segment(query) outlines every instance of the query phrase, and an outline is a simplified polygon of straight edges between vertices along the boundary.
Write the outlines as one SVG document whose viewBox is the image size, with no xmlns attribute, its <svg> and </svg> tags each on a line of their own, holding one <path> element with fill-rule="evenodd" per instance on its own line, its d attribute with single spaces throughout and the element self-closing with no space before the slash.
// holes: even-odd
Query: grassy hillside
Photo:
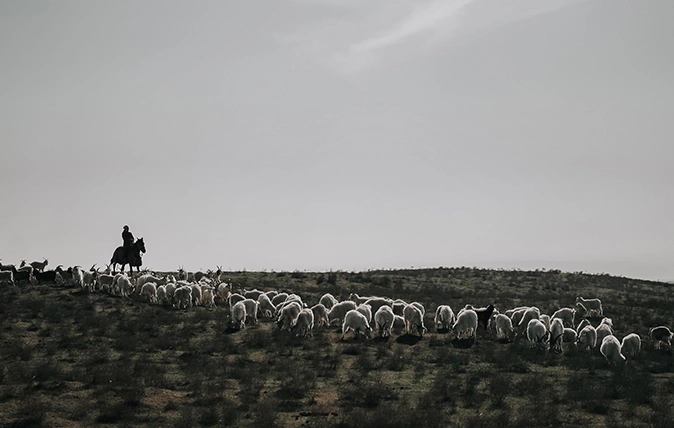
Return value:
<svg viewBox="0 0 674 428">
<path fill-rule="evenodd" d="M 647 329 L 657 325 L 674 326 L 670 284 L 558 271 L 512 271 L 460 268 L 412 270 L 310 273 L 300 272 L 230 272 L 231 281 L 241 287 L 293 291 L 311 306 L 327 291 L 342 301 L 350 292 L 419 301 L 425 306 L 428 334 L 421 340 L 395 335 L 389 339 L 355 340 L 351 334 L 342 342 L 339 326 L 315 330 L 313 338 L 302 339 L 278 330 L 269 319 L 237 332 L 227 331 L 228 309 L 224 307 L 178 310 L 149 304 L 138 298 L 124 299 L 99 292 L 89 293 L 70 287 L 26 285 L 0 288 L 0 424 L 4 426 L 88 426 L 106 424 L 137 426 L 400 426 L 533 427 L 569 425 L 618 427 L 623 426 L 673 426 L 674 360 L 670 350 L 654 350 Z M 642 353 L 623 368 L 610 368 L 598 352 L 589 354 L 565 347 L 564 354 L 536 352 L 523 340 L 502 344 L 480 326 L 474 347 L 455 349 L 445 335 L 434 331 L 432 319 L 437 304 L 449 304 L 456 310 L 469 303 L 480 307 L 492 303 L 501 310 L 522 305 L 535 305 L 548 314 L 561 307 L 572 306 L 577 295 L 603 300 L 605 315 L 613 319 L 617 338 L 636 331 L 642 338 Z"/>
</svg>

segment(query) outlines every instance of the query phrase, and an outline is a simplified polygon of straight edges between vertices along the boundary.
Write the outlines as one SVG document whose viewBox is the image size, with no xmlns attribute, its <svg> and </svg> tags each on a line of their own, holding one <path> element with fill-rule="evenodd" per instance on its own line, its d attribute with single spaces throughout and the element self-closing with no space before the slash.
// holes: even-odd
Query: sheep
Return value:
<svg viewBox="0 0 674 428">
<path fill-rule="evenodd" d="M 664 326 L 660 326 L 649 329 L 649 334 L 650 338 L 654 341 L 654 349 L 660 349 L 663 342 L 666 342 L 667 347 L 671 349 L 671 341 L 673 334 L 668 327 Z"/>
<path fill-rule="evenodd" d="M 609 335 L 603 338 L 600 348 L 601 354 L 605 357 L 609 365 L 616 365 L 623 364 L 626 360 L 624 355 L 621 352 L 621 344 L 614 335 Z"/>
<path fill-rule="evenodd" d="M 582 329 L 586 326 L 592 324 L 586 319 L 582 319 L 576 328 L 576 332 L 579 334 Z"/>
<path fill-rule="evenodd" d="M 313 337 L 314 317 L 314 312 L 310 309 L 306 308 L 301 310 L 297 317 L 293 330 L 298 330 L 298 335 L 305 337 L 308 335 Z"/>
<path fill-rule="evenodd" d="M 283 293 L 279 293 L 275 296 L 270 298 L 272 303 L 274 306 L 278 306 L 278 305 L 286 300 L 288 296 L 288 293 L 282 292 Z"/>
<path fill-rule="evenodd" d="M 375 313 L 374 318 L 375 322 L 375 326 L 380 336 L 384 338 L 391 336 L 391 332 L 395 318 L 395 316 L 391 307 L 386 305 L 382 305 Z"/>
<path fill-rule="evenodd" d="M 174 298 L 175 304 L 178 309 L 187 308 L 192 307 L 192 288 L 189 286 L 179 286 L 175 291 Z"/>
<path fill-rule="evenodd" d="M 564 342 L 575 344 L 577 341 L 577 331 L 572 328 L 565 327 L 563 331 L 563 335 L 562 340 Z"/>
<path fill-rule="evenodd" d="M 421 313 L 423 318 L 424 315 L 425 317 L 425 309 L 423 305 L 421 303 L 417 302 L 413 302 L 408 305 L 411 305 L 417 308 Z M 403 312 L 403 317 L 404 315 L 404 310 Z"/>
<path fill-rule="evenodd" d="M 518 326 L 519 328 L 519 324 L 527 310 L 531 309 L 529 308 L 531 307 L 521 307 L 511 312 L 511 310 L 506 311 L 506 315 L 510 317 L 513 324 L 513 326 Z M 510 315 L 507 314 L 510 312 Z"/>
<path fill-rule="evenodd" d="M 264 294 L 264 292 L 256 289 L 252 290 L 246 291 L 243 291 L 243 296 L 249 299 L 257 300 L 260 295 Z"/>
<path fill-rule="evenodd" d="M 188 274 L 184 269 L 184 268 L 179 266 L 179 268 L 177 272 L 178 280 L 182 280 L 186 281 L 188 278 Z"/>
<path fill-rule="evenodd" d="M 578 335 L 577 343 L 579 344 L 581 349 L 589 351 L 595 348 L 597 343 L 597 336 L 596 331 L 594 327 L 590 325 L 586 325 L 580 332 Z"/>
<path fill-rule="evenodd" d="M 261 294 L 257 300 L 259 304 L 259 308 L 261 312 L 264 317 L 272 317 L 276 309 L 276 308 L 272 303 L 270 299 L 267 294 Z"/>
<path fill-rule="evenodd" d="M 167 304 L 169 300 L 169 296 L 167 294 L 167 290 L 165 285 L 161 285 L 157 287 L 156 291 L 157 299 L 157 303 L 161 305 L 165 305 Z"/>
<path fill-rule="evenodd" d="M 45 268 L 48 264 L 48 260 L 44 257 L 42 262 L 40 262 L 34 261 L 30 263 L 30 266 L 36 271 L 43 272 Z"/>
<path fill-rule="evenodd" d="M 372 308 L 368 305 L 364 303 L 357 306 L 356 310 L 365 315 L 369 323 L 373 322 L 372 321 L 372 312 L 373 314 Z"/>
<path fill-rule="evenodd" d="M 247 298 L 242 301 L 241 302 L 245 305 L 246 309 L 247 316 L 252 318 L 253 322 L 253 324 L 257 324 L 258 318 L 257 320 L 257 315 L 259 304 L 257 301 L 250 298 Z"/>
<path fill-rule="evenodd" d="M 157 303 L 158 299 L 157 292 L 157 284 L 153 282 L 147 282 L 143 284 L 143 285 L 140 291 L 140 296 L 147 296 L 149 303 Z"/>
<path fill-rule="evenodd" d="M 604 318 L 596 329 L 597 337 L 597 343 L 602 343 L 604 338 L 608 336 L 613 334 L 612 324 L 612 320 L 609 318 Z"/>
<path fill-rule="evenodd" d="M 83 289 L 85 288 L 84 279 L 84 271 L 80 266 L 76 266 L 72 268 L 72 275 L 73 285 L 78 286 L 78 285 Z"/>
<path fill-rule="evenodd" d="M 548 341 L 549 334 L 543 322 L 535 318 L 529 320 L 526 330 L 527 337 L 533 346 L 540 350 L 545 350 L 547 339 Z"/>
<path fill-rule="evenodd" d="M 114 276 L 113 276 L 109 274 L 99 274 L 97 280 L 100 288 L 107 292 L 110 292 L 110 290 L 113 284 Z"/>
<path fill-rule="evenodd" d="M 358 305 L 365 303 L 368 299 L 373 298 L 373 296 L 365 297 L 361 297 L 357 294 L 355 293 L 351 293 L 348 298 L 347 300 L 353 301 L 354 302 Z"/>
<path fill-rule="evenodd" d="M 271 290 L 264 293 L 271 301 L 277 294 L 278 296 L 278 291 L 274 290 Z"/>
<path fill-rule="evenodd" d="M 594 316 L 599 317 L 603 316 L 603 310 L 601 300 L 596 298 L 592 299 L 585 299 L 581 297 L 577 297 L 575 301 L 576 305 L 581 307 L 587 311 L 587 316 Z"/>
<path fill-rule="evenodd" d="M 408 305 L 405 301 L 398 299 L 393 302 L 392 307 L 394 314 L 402 317 L 403 316 L 404 308 Z"/>
<path fill-rule="evenodd" d="M 173 299 L 174 295 L 175 295 L 175 291 L 178 287 L 177 283 L 173 282 L 172 282 L 165 284 L 166 290 L 166 295 L 168 299 Z"/>
<path fill-rule="evenodd" d="M 63 265 L 60 265 L 56 267 L 55 271 L 57 274 L 57 278 L 60 277 L 63 284 L 66 285 L 70 284 L 72 281 L 72 266 L 67 269 L 63 269 Z"/>
<path fill-rule="evenodd" d="M 523 333 L 527 330 L 529 322 L 533 319 L 540 319 L 540 310 L 535 307 L 531 307 L 525 310 L 518 324 L 519 333 Z"/>
<path fill-rule="evenodd" d="M 16 269 L 19 272 L 28 272 L 31 274 L 33 273 L 34 269 L 32 266 L 25 264 L 25 260 L 22 260 L 21 263 L 20 267 Z"/>
<path fill-rule="evenodd" d="M 32 274 L 31 272 L 27 271 L 22 271 L 15 269 L 11 270 L 13 277 L 14 284 L 19 284 L 25 282 L 31 282 Z"/>
<path fill-rule="evenodd" d="M 326 308 L 323 304 L 319 303 L 310 308 L 314 315 L 314 321 L 316 326 L 321 327 L 325 326 L 325 327 L 329 326 L 330 322 L 328 316 L 328 312 Z"/>
<path fill-rule="evenodd" d="M 297 302 L 290 302 L 289 304 L 284 306 L 279 315 L 276 322 L 280 330 L 289 329 L 294 325 L 298 316 L 302 309 L 301 305 Z"/>
<path fill-rule="evenodd" d="M 148 282 L 152 282 L 158 285 L 164 285 L 168 282 L 166 278 L 161 278 L 151 274 L 144 274 L 136 278 L 136 289 L 140 291 L 143 285 Z"/>
<path fill-rule="evenodd" d="M 621 344 L 621 353 L 626 357 L 635 357 L 639 354 L 641 347 L 641 340 L 639 335 L 635 333 L 631 333 L 623 338 Z"/>
<path fill-rule="evenodd" d="M 415 331 L 421 338 L 423 335 L 427 330 L 424 325 L 423 320 L 424 315 L 420 309 L 414 304 L 409 304 L 405 309 L 403 315 L 405 322 L 405 334 L 411 334 Z"/>
<path fill-rule="evenodd" d="M 193 280 L 196 282 L 198 282 L 204 277 L 208 274 L 202 271 L 198 271 L 193 274 Z"/>
<path fill-rule="evenodd" d="M 221 283 L 216 286 L 216 297 L 220 300 L 218 301 L 224 303 L 228 301 L 228 296 L 231 294 L 229 285 L 226 283 Z"/>
<path fill-rule="evenodd" d="M 239 301 L 232 306 L 231 311 L 231 320 L 233 328 L 241 329 L 245 328 L 245 320 L 247 315 L 246 306 L 243 301 Z"/>
<path fill-rule="evenodd" d="M 549 330 L 550 332 L 550 349 L 561 354 L 562 350 L 562 345 L 564 333 L 564 326 L 563 321 L 559 318 L 553 318 L 551 322 Z"/>
<path fill-rule="evenodd" d="M 327 310 L 330 310 L 333 306 L 337 304 L 338 302 L 335 297 L 331 294 L 329 293 L 324 293 L 319 300 L 319 303 L 323 305 Z"/>
<path fill-rule="evenodd" d="M 0 271 L 0 283 L 7 284 L 11 284 L 9 285 L 15 286 L 14 275 L 13 271 L 11 270 L 2 270 L 4 271 Z"/>
<path fill-rule="evenodd" d="M 550 331 L 551 319 L 549 315 L 545 314 L 541 314 L 539 318 L 539 319 L 545 326 L 548 331 Z"/>
<path fill-rule="evenodd" d="M 331 324 L 335 320 L 339 320 L 340 324 L 343 321 L 345 316 L 348 311 L 357 309 L 355 302 L 348 300 L 337 303 L 328 313 L 328 317 Z"/>
<path fill-rule="evenodd" d="M 349 330 L 354 330 L 356 339 L 360 333 L 364 334 L 367 338 L 371 338 L 371 334 L 372 330 L 365 316 L 361 313 L 354 309 L 349 311 L 345 314 L 342 329 L 342 335 L 341 339 L 344 340 L 346 332 Z"/>
<path fill-rule="evenodd" d="M 198 306 L 202 304 L 202 289 L 200 285 L 198 284 L 193 284 L 191 285 L 192 293 L 192 305 L 194 306 Z"/>
<path fill-rule="evenodd" d="M 477 330 L 478 322 L 477 314 L 474 310 L 465 308 L 460 311 L 452 328 L 453 335 L 458 339 L 465 339 L 474 338 Z"/>
<path fill-rule="evenodd" d="M 14 264 L 4 264 L 0 263 L 0 271 L 11 271 L 17 268 L 15 266 Z"/>
<path fill-rule="evenodd" d="M 98 277 L 98 272 L 95 268 L 95 264 L 93 264 L 89 271 L 84 272 L 83 277 L 83 287 L 89 291 L 94 291 Z"/>
<path fill-rule="evenodd" d="M 512 341 L 515 336 L 515 331 L 512 324 L 512 320 L 508 316 L 504 314 L 498 314 L 494 320 L 494 324 L 496 331 L 496 335 L 498 340 L 504 340 Z"/>
<path fill-rule="evenodd" d="M 434 321 L 434 324 L 437 330 L 444 329 L 448 330 L 455 321 L 455 316 L 450 306 L 448 305 L 439 305 L 436 310 Z"/>
<path fill-rule="evenodd" d="M 381 306 L 392 306 L 394 302 L 390 299 L 381 297 L 374 297 L 376 298 L 371 298 L 367 300 L 364 304 L 369 305 L 371 308 L 373 314 L 377 312 Z"/>
<path fill-rule="evenodd" d="M 121 297 L 128 297 L 133 294 L 134 288 L 130 278 L 125 275 L 118 278 L 117 287 L 119 291 Z"/>
<path fill-rule="evenodd" d="M 505 315 L 512 319 L 514 314 L 517 312 L 523 312 L 530 308 L 531 307 L 525 306 L 520 306 L 522 307 L 518 307 L 510 309 L 505 311 Z M 514 325 L 517 323 L 513 323 Z"/>
<path fill-rule="evenodd" d="M 573 328 L 575 319 L 576 310 L 572 308 L 564 307 L 566 308 L 560 308 L 551 315 L 551 319 L 558 318 L 563 322 L 564 327 L 569 327 Z"/>
<path fill-rule="evenodd" d="M 206 307 L 212 308 L 216 306 L 215 301 L 215 290 L 213 287 L 204 285 L 204 286 L 200 287 L 202 288 L 202 305 Z"/>
<path fill-rule="evenodd" d="M 245 300 L 245 297 L 240 294 L 236 293 L 232 293 L 227 298 L 230 308 L 235 304 L 241 301 Z"/>
</svg>

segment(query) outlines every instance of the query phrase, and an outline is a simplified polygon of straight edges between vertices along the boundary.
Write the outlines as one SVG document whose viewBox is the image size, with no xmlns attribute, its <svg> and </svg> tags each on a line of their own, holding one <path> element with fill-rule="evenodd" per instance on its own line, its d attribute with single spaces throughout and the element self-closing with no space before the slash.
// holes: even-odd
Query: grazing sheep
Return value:
<svg viewBox="0 0 674 428">
<path fill-rule="evenodd" d="M 649 330 L 649 335 L 654 342 L 654 349 L 660 349 L 662 343 L 666 341 L 667 347 L 671 349 L 671 341 L 673 334 L 668 327 L 664 326 L 659 326 Z"/>
<path fill-rule="evenodd" d="M 565 307 L 558 310 L 552 314 L 551 319 L 558 318 L 563 322 L 564 327 L 569 327 L 573 328 L 575 319 L 576 310 L 571 308 Z"/>
<path fill-rule="evenodd" d="M 192 304 L 193 306 L 197 306 L 201 305 L 202 301 L 202 290 L 200 285 L 198 284 L 193 284 L 190 286 L 192 289 Z"/>
<path fill-rule="evenodd" d="M 505 315 L 512 319 L 513 319 L 513 315 L 517 312 L 523 312 L 530 308 L 529 306 L 520 306 L 522 307 L 518 307 L 510 309 L 505 311 Z M 516 323 L 513 323 L 513 325 L 516 325 Z"/>
<path fill-rule="evenodd" d="M 282 303 L 287 299 L 288 295 L 288 293 L 282 292 L 280 293 L 273 297 L 271 297 L 271 301 L 274 306 L 277 306 Z"/>
<path fill-rule="evenodd" d="M 584 350 L 589 351 L 595 348 L 597 343 L 597 336 L 596 331 L 594 327 L 590 325 L 586 325 L 579 333 L 577 342 L 581 349 Z"/>
<path fill-rule="evenodd" d="M 264 293 L 271 301 L 276 295 L 280 294 L 275 290 L 271 290 Z"/>
<path fill-rule="evenodd" d="M 134 288 L 130 278 L 125 275 L 123 275 L 118 278 L 117 284 L 117 288 L 119 292 L 121 297 L 128 297 L 133 294 Z"/>
<path fill-rule="evenodd" d="M 553 318 L 550 325 L 550 349 L 555 352 L 560 353 L 562 352 L 562 345 L 564 333 L 564 326 L 563 321 L 559 318 Z"/>
<path fill-rule="evenodd" d="M 306 337 L 308 335 L 313 337 L 314 317 L 314 312 L 310 309 L 306 308 L 301 310 L 297 317 L 293 330 L 298 330 L 298 334 L 302 337 Z"/>
<path fill-rule="evenodd" d="M 175 304 L 178 309 L 187 308 L 192 306 L 192 288 L 189 286 L 179 286 L 175 291 L 174 298 Z"/>
<path fill-rule="evenodd" d="M 450 329 L 455 320 L 455 316 L 450 306 L 448 305 L 439 305 L 436 310 L 434 321 L 435 326 L 436 330 L 445 329 Z"/>
<path fill-rule="evenodd" d="M 325 327 L 329 326 L 330 322 L 328 316 L 328 312 L 326 308 L 323 304 L 319 303 L 315 305 L 311 308 L 314 315 L 314 322 L 315 326 L 320 327 Z"/>
<path fill-rule="evenodd" d="M 149 303 L 157 303 L 158 299 L 157 292 L 157 285 L 153 282 L 146 282 L 142 287 L 140 291 L 140 296 L 147 296 Z"/>
<path fill-rule="evenodd" d="M 243 292 L 243 296 L 248 299 L 250 299 L 257 300 L 260 295 L 264 294 L 264 292 L 256 289 L 252 290 L 246 291 Z"/>
<path fill-rule="evenodd" d="M 169 301 L 169 297 L 167 293 L 166 285 L 161 285 L 159 286 L 158 286 L 156 291 L 157 299 L 157 303 L 161 305 L 167 305 Z"/>
<path fill-rule="evenodd" d="M 344 321 L 342 327 L 342 335 L 341 339 L 344 340 L 345 335 L 348 330 L 354 330 L 356 339 L 362 332 L 367 338 L 371 338 L 371 334 L 372 330 L 365 316 L 361 313 L 354 309 L 347 312 L 344 317 Z"/>
<path fill-rule="evenodd" d="M 600 348 L 601 354 L 605 357 L 609 365 L 616 365 L 624 364 L 625 360 L 625 356 L 621 353 L 621 345 L 617 338 L 613 335 L 609 335 L 603 338 Z"/>
<path fill-rule="evenodd" d="M 381 297 L 375 297 L 367 300 L 364 304 L 369 305 L 371 308 L 373 314 L 376 313 L 381 306 L 388 306 L 392 307 L 393 303 L 394 302 L 390 299 Z"/>
<path fill-rule="evenodd" d="M 587 312 L 587 316 L 593 317 L 599 317 L 603 316 L 603 310 L 601 300 L 596 298 L 592 299 L 585 299 L 581 297 L 577 297 L 575 301 L 576 305 L 581 307 Z"/>
<path fill-rule="evenodd" d="M 516 310 L 510 310 L 506 311 L 506 315 L 510 316 L 510 317 L 514 327 L 515 326 L 519 327 L 519 324 L 526 312 L 526 311 L 530 309 L 530 307 L 519 307 L 521 308 L 516 308 Z M 510 313 L 510 315 L 507 314 Z"/>
<path fill-rule="evenodd" d="M 603 339 L 608 336 L 613 334 L 612 324 L 612 320 L 609 318 L 604 318 L 599 325 L 595 330 L 597 334 L 597 343 L 603 343 Z"/>
<path fill-rule="evenodd" d="M 551 319 L 549 315 L 545 314 L 541 314 L 539 318 L 539 319 L 545 326 L 548 331 L 550 331 Z"/>
<path fill-rule="evenodd" d="M 423 305 L 421 303 L 417 302 L 413 302 L 409 304 L 417 308 L 422 313 L 422 319 L 424 315 L 425 317 L 425 309 Z M 403 312 L 403 317 L 404 315 L 404 310 Z"/>
<path fill-rule="evenodd" d="M 231 323 L 234 328 L 241 329 L 245 328 L 245 321 L 247 314 L 245 305 L 243 301 L 239 301 L 232 306 L 231 311 Z"/>
<path fill-rule="evenodd" d="M 518 329 L 520 333 L 524 333 L 527 330 L 529 322 L 533 319 L 540 319 L 540 310 L 536 307 L 530 307 L 529 309 L 525 310 L 518 324 Z"/>
<path fill-rule="evenodd" d="M 631 333 L 623 338 L 621 344 L 621 353 L 626 357 L 635 357 L 639 354 L 641 347 L 641 340 L 639 335 L 635 333 Z"/>
<path fill-rule="evenodd" d="M 276 323 L 280 330 L 284 330 L 285 329 L 289 330 L 296 324 L 297 317 L 302 310 L 301 305 L 297 302 L 291 302 L 284 306 L 280 312 Z"/>
<path fill-rule="evenodd" d="M 356 309 L 358 311 L 364 315 L 365 315 L 368 321 L 368 323 L 372 323 L 372 308 L 368 305 L 364 303 L 359 305 Z"/>
<path fill-rule="evenodd" d="M 460 311 L 452 328 L 453 335 L 459 340 L 464 339 L 475 338 L 478 324 L 478 319 L 477 314 L 474 310 L 465 308 Z"/>
<path fill-rule="evenodd" d="M 331 294 L 330 293 L 326 293 L 319 299 L 319 303 L 323 305 L 327 310 L 330 310 L 333 306 L 337 304 L 338 302 L 335 297 Z"/>
<path fill-rule="evenodd" d="M 374 318 L 375 322 L 375 326 L 380 336 L 385 338 L 391 336 L 391 332 L 395 318 L 395 316 L 391 307 L 383 305 L 375 313 Z"/>
<path fill-rule="evenodd" d="M 216 306 L 215 301 L 215 289 L 210 286 L 204 285 L 201 287 L 202 291 L 202 306 L 212 308 Z"/>
<path fill-rule="evenodd" d="M 393 302 L 392 308 L 395 315 L 403 317 L 404 308 L 408 305 L 405 301 L 398 299 Z"/>
<path fill-rule="evenodd" d="M 230 307 L 230 308 L 235 304 L 241 301 L 245 300 L 245 297 L 240 294 L 236 293 L 233 293 L 228 296 L 228 303 Z"/>
<path fill-rule="evenodd" d="M 527 337 L 533 346 L 534 346 L 539 350 L 545 350 L 547 339 L 548 341 L 549 334 L 543 322 L 538 319 L 533 318 L 529 321 L 526 329 Z"/>
<path fill-rule="evenodd" d="M 339 320 L 340 323 L 342 323 L 347 312 L 351 310 L 356 310 L 356 303 L 350 300 L 346 300 L 338 303 L 328 312 L 328 317 L 331 324 L 335 320 Z"/>
<path fill-rule="evenodd" d="M 271 318 L 275 312 L 276 308 L 271 301 L 267 294 L 261 294 L 257 299 L 259 305 L 259 309 L 263 317 Z"/>
<path fill-rule="evenodd" d="M 241 302 L 245 305 L 246 309 L 247 316 L 252 318 L 253 324 L 257 324 L 258 318 L 257 320 L 257 316 L 259 305 L 257 301 L 250 298 L 246 298 Z"/>
<path fill-rule="evenodd" d="M 511 319 L 507 315 L 503 314 L 498 314 L 494 320 L 494 324 L 496 331 L 496 335 L 498 340 L 504 340 L 512 341 L 515 336 L 515 331 L 513 327 Z"/>
<path fill-rule="evenodd" d="M 348 298 L 347 300 L 355 302 L 358 305 L 365 303 L 368 299 L 374 298 L 374 296 L 365 297 L 361 297 L 357 294 L 355 293 L 351 293 Z"/>
<path fill-rule="evenodd" d="M 563 342 L 567 343 L 571 343 L 575 345 L 577 341 L 577 331 L 572 328 L 565 327 L 563 331 Z"/>
<path fill-rule="evenodd" d="M 582 329 L 587 326 L 592 324 L 586 319 L 582 319 L 576 328 L 576 332 L 579 334 Z"/>
<path fill-rule="evenodd" d="M 424 313 L 414 304 L 409 304 L 405 309 L 403 315 L 405 322 L 405 334 L 413 334 L 415 331 L 421 338 L 423 335 L 427 330 L 424 325 L 423 320 Z"/>
</svg>

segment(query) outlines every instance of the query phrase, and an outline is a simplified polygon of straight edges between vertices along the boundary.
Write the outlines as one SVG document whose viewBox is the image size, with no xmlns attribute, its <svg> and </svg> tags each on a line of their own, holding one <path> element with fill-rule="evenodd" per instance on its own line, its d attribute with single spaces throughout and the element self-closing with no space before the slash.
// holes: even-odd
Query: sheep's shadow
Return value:
<svg viewBox="0 0 674 428">
<path fill-rule="evenodd" d="M 390 337 L 385 337 L 377 336 L 372 339 L 372 342 L 376 344 L 383 343 L 388 343 Z"/>
<path fill-rule="evenodd" d="M 451 341 L 452 345 L 454 348 L 465 349 L 472 347 L 475 341 L 475 338 L 463 339 L 458 339 L 456 338 Z"/>
<path fill-rule="evenodd" d="M 416 344 L 423 339 L 421 338 L 423 337 L 408 334 L 404 334 L 402 335 L 397 337 L 396 339 L 396 343 L 412 346 Z"/>
<path fill-rule="evenodd" d="M 440 328 L 435 331 L 439 334 L 445 334 L 449 333 L 450 329 L 448 328 Z"/>
</svg>

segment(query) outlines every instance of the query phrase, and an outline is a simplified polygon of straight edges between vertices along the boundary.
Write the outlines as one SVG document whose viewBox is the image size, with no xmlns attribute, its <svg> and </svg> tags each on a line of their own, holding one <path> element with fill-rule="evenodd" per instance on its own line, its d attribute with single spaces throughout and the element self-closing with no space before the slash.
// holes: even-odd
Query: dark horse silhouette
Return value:
<svg viewBox="0 0 674 428">
<path fill-rule="evenodd" d="M 137 271 L 140 272 L 140 266 L 142 265 L 141 252 L 145 254 L 146 250 L 142 236 L 132 244 L 128 257 L 125 257 L 125 252 L 122 246 L 116 248 L 113 254 L 110 264 L 111 264 L 113 273 L 115 273 L 115 268 L 116 264 L 120 264 L 122 274 L 124 271 L 125 264 L 129 264 L 130 271 L 129 274 L 132 275 L 133 267 L 137 267 Z"/>
</svg>

